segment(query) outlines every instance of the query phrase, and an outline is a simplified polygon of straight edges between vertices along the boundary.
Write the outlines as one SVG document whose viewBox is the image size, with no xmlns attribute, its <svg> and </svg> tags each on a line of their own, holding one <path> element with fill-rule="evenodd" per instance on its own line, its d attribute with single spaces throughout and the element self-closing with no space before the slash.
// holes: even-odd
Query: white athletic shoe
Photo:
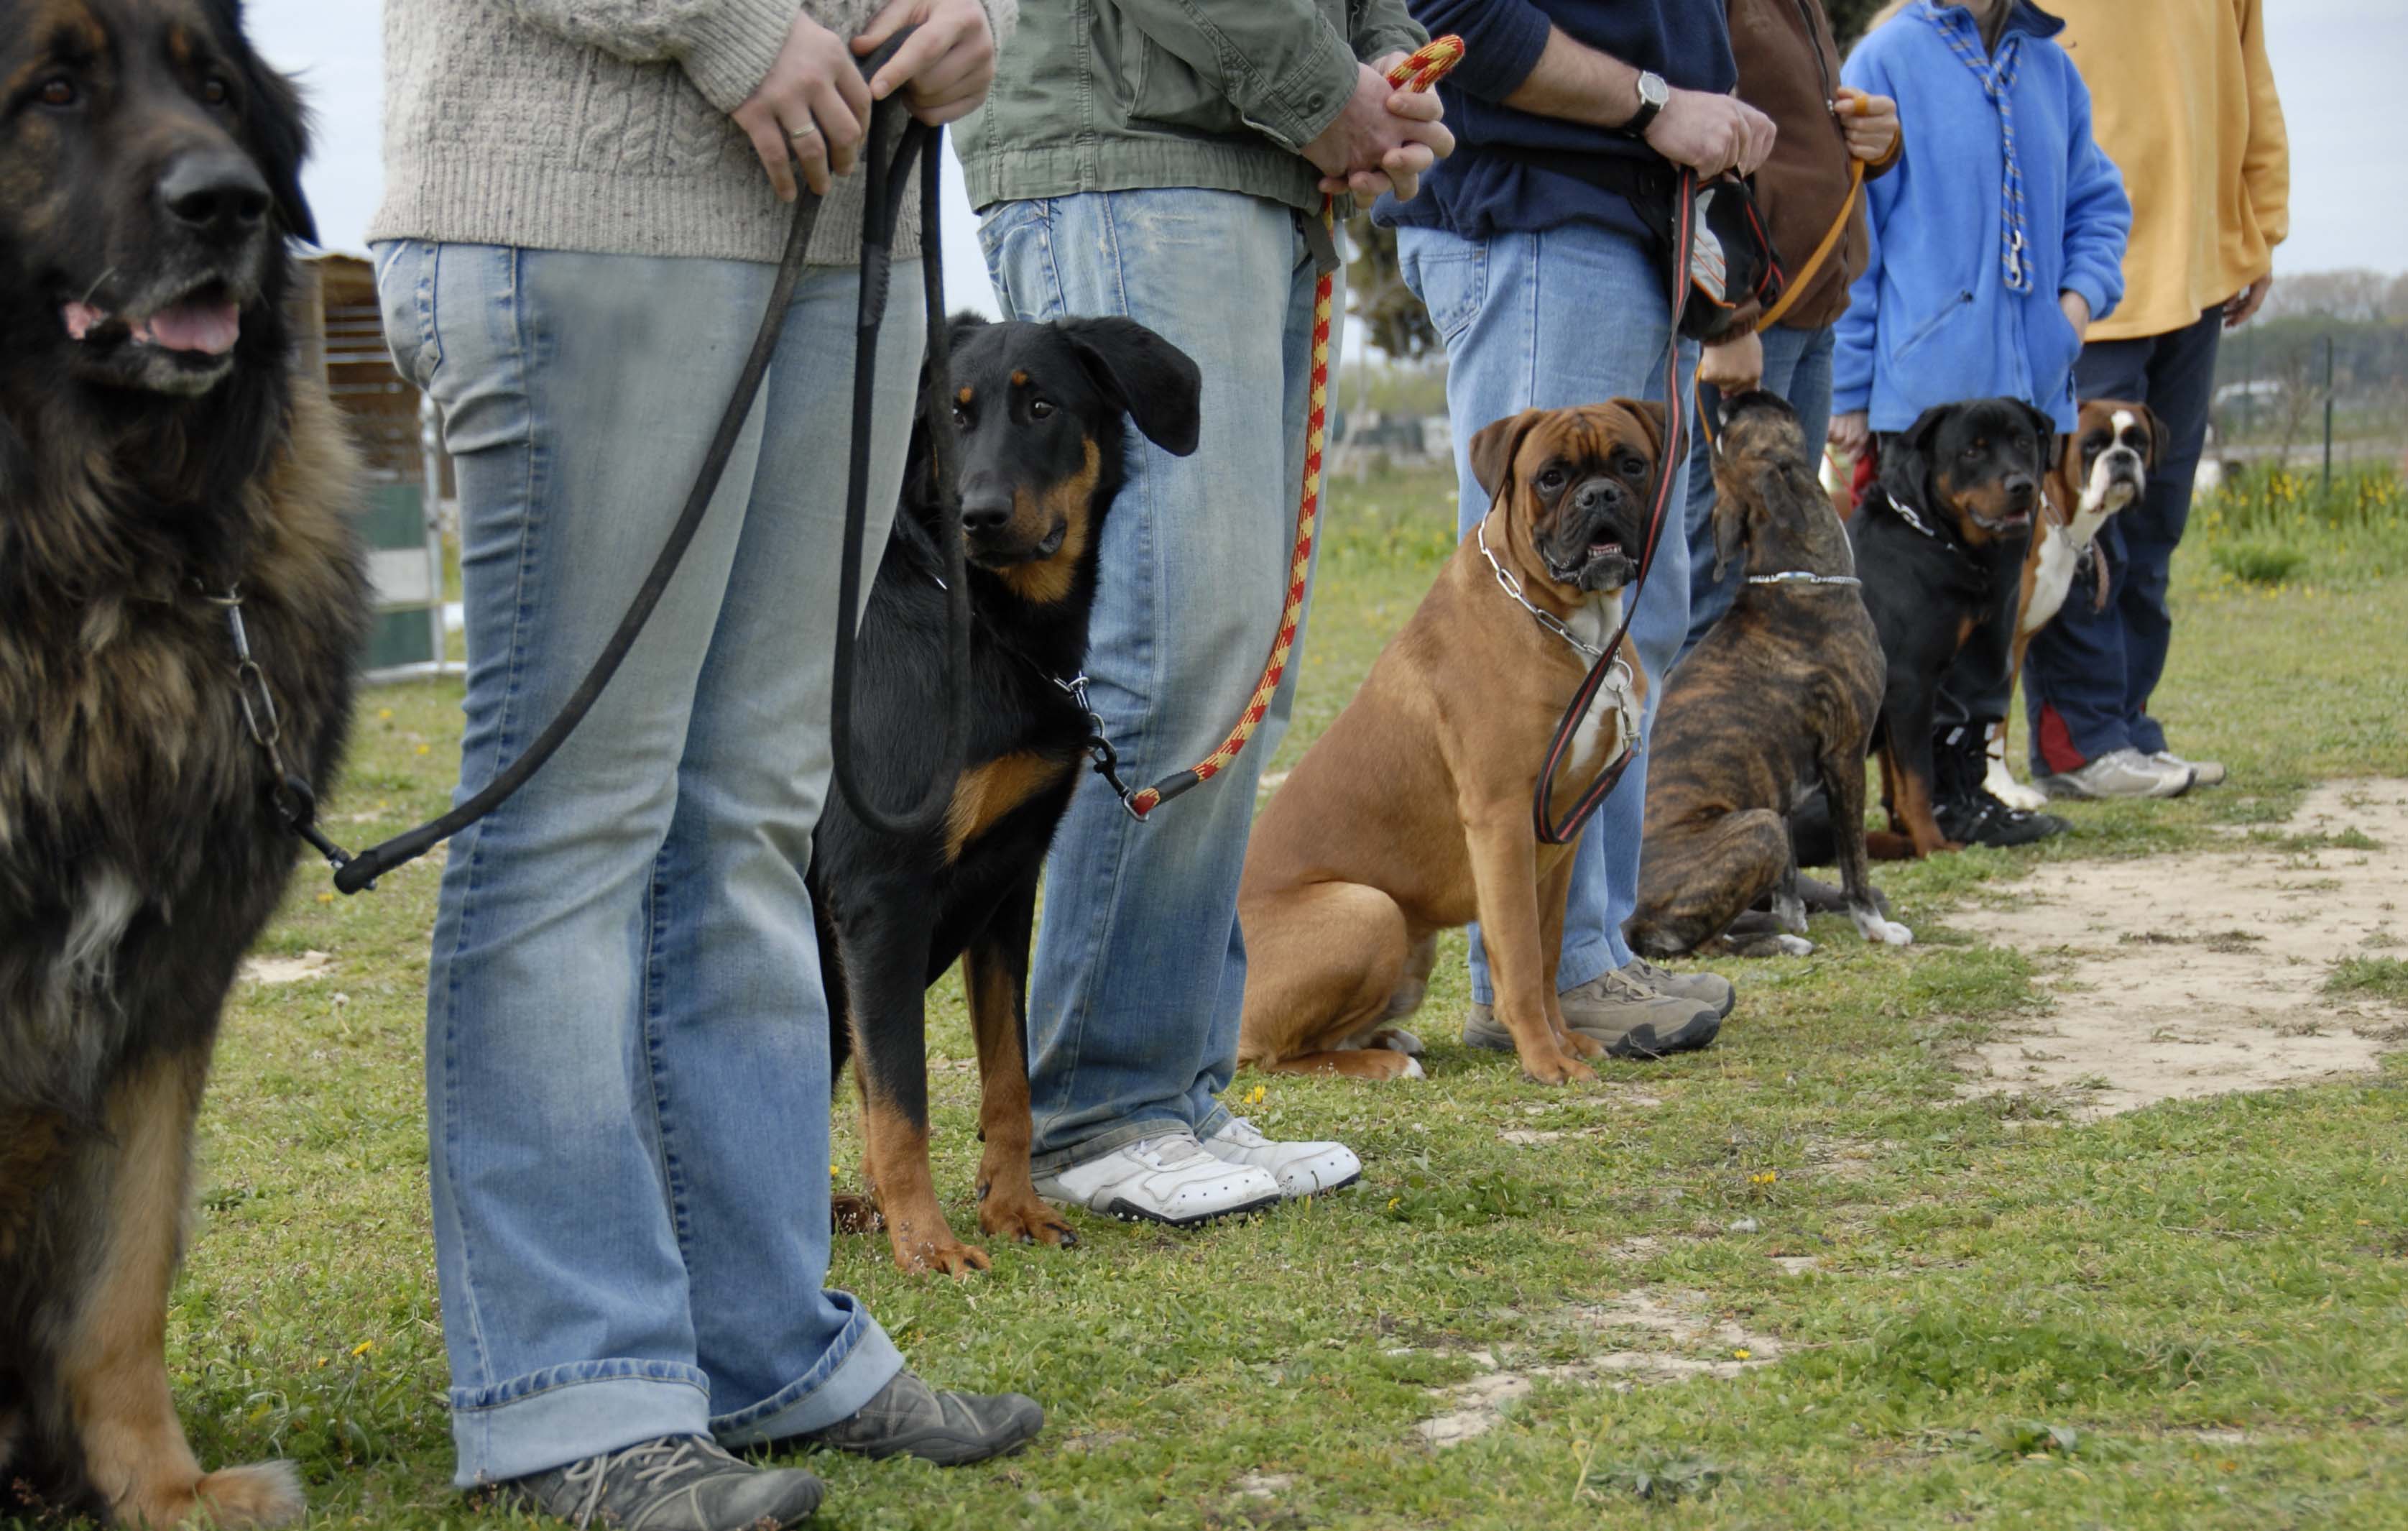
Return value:
<svg viewBox="0 0 2408 1531">
<path fill-rule="evenodd" d="M 1284 1197 L 1301 1198 L 1348 1186 L 1359 1178 L 1363 1166 L 1354 1152 L 1336 1142 L 1283 1142 L 1268 1139 L 1245 1119 L 1233 1117 L 1215 1134 L 1200 1141 L 1205 1152 L 1226 1163 L 1258 1168 L 1271 1175 Z"/>
<path fill-rule="evenodd" d="M 1186 1127 L 1167 1127 L 1161 1136 L 1129 1142 L 1094 1159 L 1034 1179 L 1039 1196 L 1059 1205 L 1074 1205 L 1125 1220 L 1142 1220 L 1184 1228 L 1271 1206 L 1282 1199 L 1281 1184 L 1268 1170 L 1226 1161 L 1205 1151 Z"/>
</svg>

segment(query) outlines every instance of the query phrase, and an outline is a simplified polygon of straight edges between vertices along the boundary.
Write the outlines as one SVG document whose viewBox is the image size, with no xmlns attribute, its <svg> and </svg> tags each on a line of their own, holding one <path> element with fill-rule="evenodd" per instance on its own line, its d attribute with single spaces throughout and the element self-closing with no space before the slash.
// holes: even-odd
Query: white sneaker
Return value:
<svg viewBox="0 0 2408 1531">
<path fill-rule="evenodd" d="M 1363 1166 L 1354 1152 L 1336 1142 L 1283 1142 L 1268 1139 L 1245 1119 L 1233 1117 L 1215 1134 L 1200 1141 L 1205 1151 L 1223 1163 L 1263 1169 L 1273 1177 L 1283 1195 L 1294 1199 L 1340 1189 L 1359 1179 Z"/>
<path fill-rule="evenodd" d="M 2051 796 L 2103 800 L 2163 799 L 2178 796 L 2193 786 L 2194 774 L 2187 763 L 2163 764 L 2128 746 L 2093 758 L 2078 771 L 2047 776 L 2039 783 Z"/>
<path fill-rule="evenodd" d="M 1205 1151 L 1186 1127 L 1168 1127 L 1161 1136 L 1130 1142 L 1091 1160 L 1034 1179 L 1038 1195 L 1056 1204 L 1072 1205 L 1125 1220 L 1145 1220 L 1183 1228 L 1268 1207 L 1283 1199 L 1280 1183 L 1268 1170 L 1221 1159 Z"/>
</svg>

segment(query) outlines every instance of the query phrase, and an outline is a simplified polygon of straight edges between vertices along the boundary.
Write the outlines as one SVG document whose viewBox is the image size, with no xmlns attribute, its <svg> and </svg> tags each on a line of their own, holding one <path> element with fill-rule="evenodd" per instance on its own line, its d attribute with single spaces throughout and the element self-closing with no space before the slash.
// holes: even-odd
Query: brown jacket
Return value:
<svg viewBox="0 0 2408 1531">
<path fill-rule="evenodd" d="M 1779 133 L 1770 155 L 1756 175 L 1755 195 L 1768 221 L 1770 238 L 1793 281 L 1832 224 L 1848 194 L 1851 164 L 1842 127 L 1828 106 L 1841 83 L 1841 60 L 1821 0 L 1728 0 L 1728 29 L 1738 68 L 1739 96 L 1771 118 Z M 1780 321 L 1783 326 L 1814 330 L 1834 324 L 1847 307 L 1849 286 L 1868 264 L 1868 238 L 1861 197 L 1842 238 Z M 1868 165 L 1868 177 L 1881 172 Z"/>
</svg>

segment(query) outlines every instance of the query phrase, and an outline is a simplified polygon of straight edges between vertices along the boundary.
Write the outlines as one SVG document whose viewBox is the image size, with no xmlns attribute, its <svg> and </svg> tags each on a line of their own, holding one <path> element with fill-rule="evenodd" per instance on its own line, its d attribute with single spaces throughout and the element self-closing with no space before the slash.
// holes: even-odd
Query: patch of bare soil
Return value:
<svg viewBox="0 0 2408 1531">
<path fill-rule="evenodd" d="M 2399 903 L 2408 891 L 2408 781 L 2331 782 L 2311 793 L 2279 835 L 2296 843 L 2124 861 L 2062 863 L 2042 868 L 1970 919 L 1987 939 L 2055 965 L 2040 981 L 2057 1001 L 2052 1013 L 1981 1047 L 1966 1060 L 1966 1093 L 2058 1093 L 2077 1119 L 2091 1119 L 2167 1100 L 2285 1087 L 2372 1070 L 2401 1018 L 2380 1001 L 2326 992 L 2324 986 L 2336 960 L 2397 946 L 2408 925 Z"/>
<path fill-rule="evenodd" d="M 244 960 L 238 972 L 239 979 L 265 985 L 283 985 L 322 975 L 332 970 L 333 960 L 328 953 L 312 949 L 294 957 L 252 957 Z"/>
<path fill-rule="evenodd" d="M 1541 1380 L 1625 1392 L 1635 1386 L 1681 1383 L 1701 1377 L 1727 1379 L 1776 1362 L 1782 1347 L 1775 1337 L 1751 1333 L 1734 1321 L 1711 1317 L 1701 1293 L 1641 1288 L 1603 1303 L 1569 1305 L 1543 1321 L 1541 1328 L 1607 1346 L 1568 1362 L 1542 1365 L 1514 1365 L 1512 1353 L 1484 1350 L 1455 1352 L 1481 1368 L 1480 1376 L 1431 1392 L 1447 1408 L 1415 1428 L 1432 1447 L 1446 1448 L 1484 1435 L 1502 1422 L 1507 1407 L 1531 1394 Z"/>
</svg>

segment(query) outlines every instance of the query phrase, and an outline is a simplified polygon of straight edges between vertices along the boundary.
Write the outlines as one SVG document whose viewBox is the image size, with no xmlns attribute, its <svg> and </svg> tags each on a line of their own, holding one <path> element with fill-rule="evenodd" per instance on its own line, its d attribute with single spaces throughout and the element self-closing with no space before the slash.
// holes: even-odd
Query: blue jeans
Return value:
<svg viewBox="0 0 2408 1531">
<path fill-rule="evenodd" d="M 1778 325 L 1761 334 L 1763 359 L 1762 389 L 1787 400 L 1797 414 L 1810 453 L 1819 462 L 1830 413 L 1833 328 L 1801 329 Z M 1734 567 L 1716 579 L 1711 517 L 1715 499 L 1710 441 L 1704 430 L 1693 430 L 1686 504 L 1686 531 L 1690 561 L 1690 601 L 1688 628 L 1678 657 L 1685 657 L 1729 609 L 1745 571 Z M 1699 412 L 1711 413 L 1719 408 L 1719 393 L 1709 384 L 1697 388 Z"/>
<path fill-rule="evenodd" d="M 2170 653 L 2172 623 L 2169 597 L 2172 556 L 2186 527 L 2209 413 L 2223 317 L 2220 306 L 2181 330 L 2152 337 L 2089 343 L 2076 365 L 2078 397 L 2128 400 L 2149 405 L 2166 434 L 2140 502 L 2108 519 L 2098 539 L 2111 575 L 2107 607 L 2095 611 L 2086 579 L 2079 581 L 2053 621 L 2035 635 L 2027 654 L 2024 676 L 2033 769 L 2041 773 L 2068 773 L 2124 746 L 2150 755 L 2168 748 L 2163 728 L 2146 710 Z"/>
<path fill-rule="evenodd" d="M 1248 702 L 1284 608 L 1304 443 L 1315 274 L 1295 214 L 1277 203 L 1236 194 L 1187 189 L 1096 193 L 990 207 L 981 237 L 1002 308 L 1014 319 L 1120 314 L 1149 326 L 1192 356 L 1202 372 L 1200 446 L 1182 459 L 1130 432 L 1126 481 L 1105 525 L 1086 671 L 1125 781 L 1142 786 L 1203 758 L 1219 744 Z M 1173 1126 L 1210 1135 L 1227 1119 L 1215 1098 L 1233 1075 L 1245 969 L 1235 903 L 1260 771 L 1283 733 L 1301 653 L 1301 632 L 1271 709 L 1231 766 L 1138 823 L 1092 773 L 1079 786 L 1051 851 L 1027 997 L 1035 1170 L 1045 1175 Z"/>
<path fill-rule="evenodd" d="M 1449 407 L 1459 480 L 1458 531 L 1467 534 L 1490 507 L 1469 465 L 1469 442 L 1481 426 L 1525 409 L 1570 407 L 1617 397 L 1661 399 L 1670 326 L 1664 283 L 1652 256 L 1630 238 L 1572 224 L 1538 234 L 1505 234 L 1476 242 L 1441 230 L 1408 227 L 1398 231 L 1403 278 L 1426 307 L 1447 346 Z M 1621 928 L 1635 907 L 1648 761 L 1643 745 L 1580 839 L 1570 893 L 1556 987 L 1567 990 L 1630 962 Z M 1690 561 L 1683 527 L 1668 515 L 1649 575 L 1632 614 L 1630 637 L 1650 682 L 1641 737 L 1651 729 L 1663 682 L 1687 630 Z M 1475 1002 L 1494 1003 L 1485 957 L 1475 924 L 1470 936 L 1471 986 Z M 1680 383 L 1685 394 L 1694 377 L 1698 348 L 1682 341 Z M 1684 506 L 1686 456 L 1673 464 L 1672 509 Z M 1523 619 L 1500 595 L 1498 620 Z"/>
<path fill-rule="evenodd" d="M 426 1042 L 431 1191 L 460 1485 L 505 1480 L 667 1434 L 711 1433 L 731 1446 L 793 1435 L 847 1418 L 897 1374 L 902 1361 L 865 1308 L 824 1285 L 829 1246 L 828 1029 L 804 868 L 829 773 L 828 713 L 857 282 L 851 271 L 811 269 L 797 291 L 783 339 L 717 495 L 662 602 L 592 713 L 527 787 L 450 844 L 434 937 Z M 630 602 L 695 475 L 760 317 L 774 274 L 766 264 L 596 255 L 407 241 L 376 252 L 385 327 L 397 366 L 439 403 L 460 489 L 468 670 L 460 794 L 480 787 L 555 714 Z M 924 326 L 914 279 L 899 269 L 882 337 L 869 548 L 875 560 L 899 485 Z"/>
</svg>

